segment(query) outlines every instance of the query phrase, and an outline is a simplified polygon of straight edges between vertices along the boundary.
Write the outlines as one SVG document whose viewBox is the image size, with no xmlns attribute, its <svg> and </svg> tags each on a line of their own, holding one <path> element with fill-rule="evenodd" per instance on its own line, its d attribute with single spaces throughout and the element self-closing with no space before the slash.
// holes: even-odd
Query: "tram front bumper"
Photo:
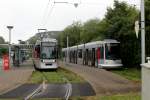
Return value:
<svg viewBox="0 0 150 100">
<path fill-rule="evenodd" d="M 41 63 L 41 69 L 57 69 L 58 67 L 57 63 Z"/>
</svg>

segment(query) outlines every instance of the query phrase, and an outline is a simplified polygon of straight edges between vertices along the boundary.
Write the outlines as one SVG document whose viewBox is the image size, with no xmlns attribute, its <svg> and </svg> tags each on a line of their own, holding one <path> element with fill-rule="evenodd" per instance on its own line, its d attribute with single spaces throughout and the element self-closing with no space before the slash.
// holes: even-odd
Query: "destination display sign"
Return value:
<svg viewBox="0 0 150 100">
<path fill-rule="evenodd" d="M 56 43 L 52 42 L 42 42 L 42 46 L 56 46 Z"/>
</svg>

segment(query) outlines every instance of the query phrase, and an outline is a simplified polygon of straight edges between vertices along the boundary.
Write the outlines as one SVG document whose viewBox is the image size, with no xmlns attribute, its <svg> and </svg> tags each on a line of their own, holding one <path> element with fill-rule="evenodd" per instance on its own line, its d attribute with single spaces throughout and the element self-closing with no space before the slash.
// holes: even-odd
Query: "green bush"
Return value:
<svg viewBox="0 0 150 100">
<path fill-rule="evenodd" d="M 121 57 L 123 65 L 129 67 L 135 65 L 135 66 L 139 66 L 139 65 L 141 62 L 140 57 L 141 59 L 140 51 L 141 53 L 140 46 L 140 40 L 138 39 L 133 35 L 126 35 L 128 36 L 123 36 L 120 40 L 121 44 L 120 49 Z"/>
<path fill-rule="evenodd" d="M 0 48 L 0 56 L 1 58 L 4 54 L 8 53 L 8 49 L 4 48 Z"/>
</svg>

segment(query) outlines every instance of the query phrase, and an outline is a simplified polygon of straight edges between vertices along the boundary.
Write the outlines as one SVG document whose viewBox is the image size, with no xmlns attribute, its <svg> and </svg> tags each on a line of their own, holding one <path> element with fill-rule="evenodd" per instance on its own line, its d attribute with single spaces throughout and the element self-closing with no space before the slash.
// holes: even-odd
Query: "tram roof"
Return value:
<svg viewBox="0 0 150 100">
<path fill-rule="evenodd" d="M 84 44 L 79 44 L 81 45 L 78 45 L 79 50 L 80 49 L 84 48 Z"/>
<path fill-rule="evenodd" d="M 72 50 L 77 48 L 80 49 L 84 48 L 85 45 L 85 48 L 90 48 L 88 47 L 92 48 L 90 47 L 96 47 L 97 45 L 111 43 L 121 43 L 119 41 L 112 39 L 105 39 L 102 41 L 96 41 L 87 43 L 74 46 L 68 47 L 68 49 L 71 49 Z M 64 48 L 61 50 L 67 50 L 67 48 Z"/>
<path fill-rule="evenodd" d="M 73 46 L 69 48 L 72 50 L 77 49 L 77 46 Z"/>
<path fill-rule="evenodd" d="M 68 50 L 67 49 L 67 48 L 63 48 L 62 51 Z M 69 49 L 69 48 L 68 47 L 68 49 Z"/>
<path fill-rule="evenodd" d="M 112 39 L 106 39 L 102 42 L 107 43 L 121 43 L 119 41 Z"/>
</svg>

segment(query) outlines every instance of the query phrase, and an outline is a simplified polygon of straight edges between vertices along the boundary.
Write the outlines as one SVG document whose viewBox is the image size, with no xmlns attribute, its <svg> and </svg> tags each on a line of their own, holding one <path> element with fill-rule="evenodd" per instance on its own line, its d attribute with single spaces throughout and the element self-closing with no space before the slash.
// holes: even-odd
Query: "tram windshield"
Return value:
<svg viewBox="0 0 150 100">
<path fill-rule="evenodd" d="M 56 59 L 56 54 L 57 56 L 56 51 L 56 46 L 48 45 L 46 45 L 42 44 L 41 53 L 41 58 L 44 59 Z"/>
<path fill-rule="evenodd" d="M 106 59 L 111 60 L 115 60 L 120 59 L 120 47 L 118 43 L 110 43 L 112 44 L 107 44 L 105 45 L 106 53 Z"/>
</svg>

